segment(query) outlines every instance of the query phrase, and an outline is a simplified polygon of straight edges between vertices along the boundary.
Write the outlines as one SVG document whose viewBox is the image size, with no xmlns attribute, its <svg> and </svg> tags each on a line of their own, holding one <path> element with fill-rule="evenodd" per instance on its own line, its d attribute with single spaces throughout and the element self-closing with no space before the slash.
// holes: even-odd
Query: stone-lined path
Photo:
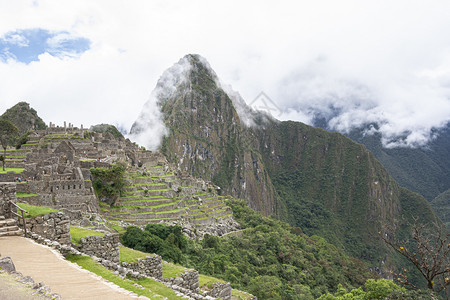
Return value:
<svg viewBox="0 0 450 300">
<path fill-rule="evenodd" d="M 127 291 L 107 281 L 100 278 L 94 274 L 85 270 L 74 264 L 67 261 L 57 252 L 45 246 L 38 244 L 31 240 L 23 237 L 11 236 L 13 237 L 0 237 L 0 253 L 2 257 L 10 256 L 15 264 L 16 270 L 26 276 L 31 276 L 36 283 L 43 282 L 51 288 L 52 292 L 59 294 L 64 300 L 75 299 L 114 299 L 112 300 L 138 299 L 137 295 Z"/>
</svg>

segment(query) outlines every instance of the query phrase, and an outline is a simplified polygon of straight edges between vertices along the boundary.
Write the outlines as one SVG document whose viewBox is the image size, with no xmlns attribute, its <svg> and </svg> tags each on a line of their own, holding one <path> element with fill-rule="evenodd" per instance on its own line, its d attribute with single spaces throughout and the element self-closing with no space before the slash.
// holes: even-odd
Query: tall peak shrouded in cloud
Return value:
<svg viewBox="0 0 450 300">
<path fill-rule="evenodd" d="M 189 54 L 183 57 L 180 61 L 164 72 L 150 98 L 132 128 L 130 134 L 131 139 L 150 149 L 157 149 L 162 142 L 161 150 L 170 162 L 175 164 L 179 170 L 206 179 L 211 180 L 229 194 L 250 199 L 250 205 L 268 215 L 276 214 L 275 194 L 259 155 L 253 155 L 251 149 L 256 140 L 247 129 L 254 125 L 268 120 L 267 116 L 261 115 L 248 108 L 238 93 L 231 91 L 230 87 L 222 88 L 217 75 L 202 56 Z"/>
<path fill-rule="evenodd" d="M 250 126 L 255 124 L 255 119 L 265 119 L 270 118 L 254 111 L 248 106 L 239 94 L 231 89 L 231 87 L 220 83 L 220 80 L 205 58 L 197 54 L 188 54 L 164 72 L 158 81 L 156 87 L 151 94 L 150 98 L 145 104 L 138 118 L 133 125 L 130 132 L 130 138 L 138 143 L 152 150 L 156 150 L 161 145 L 162 139 L 168 132 L 166 125 L 170 126 L 170 120 L 167 118 L 165 123 L 160 109 L 173 111 L 178 114 L 178 117 L 185 117 L 185 108 L 176 104 L 178 98 L 186 98 L 186 95 L 194 90 L 208 95 L 203 99 L 192 99 L 192 103 L 188 106 L 195 112 L 198 108 L 196 105 L 204 105 L 209 96 L 214 97 L 214 93 L 219 90 L 227 95 L 235 111 L 244 125 Z M 198 102 L 194 106 L 194 100 Z"/>
<path fill-rule="evenodd" d="M 376 266 L 380 266 L 386 255 L 385 244 L 372 238 L 383 224 L 394 224 L 400 228 L 402 217 L 407 215 L 411 203 L 425 206 L 419 210 L 428 218 L 435 218 L 425 200 L 401 189 L 381 165 L 366 148 L 337 133 L 332 133 L 294 121 L 278 121 L 263 113 L 254 111 L 247 107 L 239 95 L 225 88 L 207 62 L 199 55 L 187 55 L 163 74 L 151 96 L 131 130 L 131 134 L 140 143 L 151 149 L 159 149 L 173 166 L 178 174 L 185 174 L 211 181 L 225 194 L 245 199 L 250 207 L 267 215 L 279 217 L 288 221 L 310 235 L 317 234 L 345 249 L 353 256 L 366 259 Z"/>
</svg>

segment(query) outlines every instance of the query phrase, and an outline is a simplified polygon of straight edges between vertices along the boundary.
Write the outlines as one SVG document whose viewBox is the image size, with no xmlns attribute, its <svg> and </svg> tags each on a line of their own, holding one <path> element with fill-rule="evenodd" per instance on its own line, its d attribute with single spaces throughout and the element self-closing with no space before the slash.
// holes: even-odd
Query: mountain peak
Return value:
<svg viewBox="0 0 450 300">
<path fill-rule="evenodd" d="M 31 107 L 29 103 L 25 102 L 20 102 L 12 107 L 6 110 L 4 114 L 0 116 L 2 118 L 11 121 L 14 125 L 18 127 L 20 134 L 27 132 L 29 130 L 34 130 L 45 129 L 46 125 L 42 119 L 38 116 L 36 111 Z"/>
</svg>

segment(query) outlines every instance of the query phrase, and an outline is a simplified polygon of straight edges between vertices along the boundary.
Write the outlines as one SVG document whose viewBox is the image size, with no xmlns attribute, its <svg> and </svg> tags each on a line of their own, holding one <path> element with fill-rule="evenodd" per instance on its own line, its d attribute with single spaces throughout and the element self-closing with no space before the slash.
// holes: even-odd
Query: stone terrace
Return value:
<svg viewBox="0 0 450 300">
<path fill-rule="evenodd" d="M 102 205 L 102 210 L 109 218 L 139 225 L 158 222 L 169 224 L 175 223 L 179 224 L 187 223 L 201 227 L 214 226 L 218 224 L 224 224 L 222 231 L 214 233 L 221 235 L 229 231 L 226 225 L 228 224 L 231 230 L 236 229 L 236 224 L 232 218 L 231 209 L 225 205 L 224 197 L 217 195 L 214 186 L 203 181 L 188 177 L 183 179 L 177 176 L 165 166 L 159 165 L 147 168 L 132 168 L 127 173 L 127 179 L 128 185 L 118 202 L 113 206 Z"/>
</svg>

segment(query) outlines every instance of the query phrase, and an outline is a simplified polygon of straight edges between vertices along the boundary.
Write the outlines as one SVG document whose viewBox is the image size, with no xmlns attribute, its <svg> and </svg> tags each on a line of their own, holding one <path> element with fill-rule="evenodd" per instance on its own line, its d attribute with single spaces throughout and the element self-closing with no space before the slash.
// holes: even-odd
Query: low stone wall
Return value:
<svg viewBox="0 0 450 300">
<path fill-rule="evenodd" d="M 85 238 L 81 238 L 80 243 L 77 247 L 79 251 L 86 254 L 90 256 L 95 256 L 115 263 L 119 263 L 120 259 L 119 240 L 119 234 L 115 233 L 116 234 L 108 234 L 103 237 L 99 236 L 89 236 Z"/>
<path fill-rule="evenodd" d="M 230 283 L 214 283 L 211 290 L 204 294 L 215 298 L 219 298 L 223 300 L 229 300 L 231 299 L 231 295 L 232 289 Z"/>
<path fill-rule="evenodd" d="M 154 255 L 153 257 L 148 255 L 146 259 L 138 259 L 138 263 L 128 263 L 124 262 L 123 261 L 122 266 L 133 270 L 134 271 L 138 272 L 146 276 L 155 278 L 160 279 L 162 279 L 162 260 L 160 256 L 158 255 Z"/>
<path fill-rule="evenodd" d="M 0 182 L 14 182 L 14 179 L 19 176 L 22 176 L 19 174 L 17 174 L 13 171 L 9 171 L 5 174 L 0 174 Z"/>
<path fill-rule="evenodd" d="M 192 291 L 197 292 L 199 291 L 199 275 L 198 271 L 194 270 L 192 270 L 185 273 L 184 273 L 179 276 L 174 278 L 169 278 L 163 279 L 161 280 L 170 286 L 173 285 L 181 287 Z"/>
<path fill-rule="evenodd" d="M 30 219 L 26 219 L 27 225 L 27 230 L 37 234 L 47 239 L 51 240 L 56 241 L 61 244 L 71 244 L 70 227 L 70 218 L 61 212 L 53 212 L 47 214 Z"/>
<path fill-rule="evenodd" d="M 16 202 L 16 184 L 14 183 L 4 182 L 0 182 L 0 215 L 1 215 L 5 216 L 7 211 L 7 203 L 10 201 Z"/>
</svg>

